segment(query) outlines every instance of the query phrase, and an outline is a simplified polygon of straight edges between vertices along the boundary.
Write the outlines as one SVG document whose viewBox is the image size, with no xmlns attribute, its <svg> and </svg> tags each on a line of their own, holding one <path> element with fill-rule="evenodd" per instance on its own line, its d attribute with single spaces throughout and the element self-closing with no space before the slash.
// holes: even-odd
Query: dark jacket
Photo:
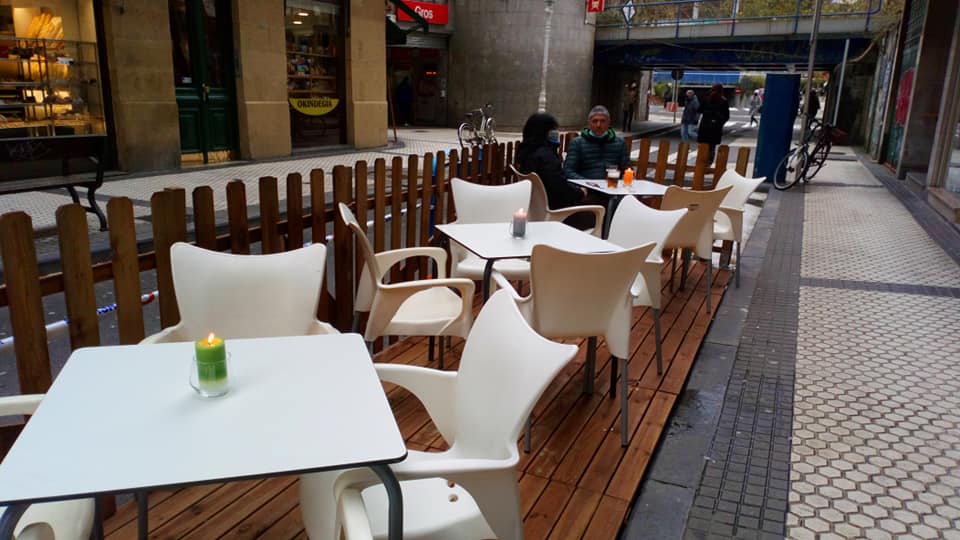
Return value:
<svg viewBox="0 0 960 540">
<path fill-rule="evenodd" d="M 563 172 L 567 178 L 585 179 L 602 179 L 606 177 L 606 164 L 615 163 L 621 170 L 625 170 L 630 165 L 628 152 L 624 139 L 615 135 L 612 127 L 599 137 L 595 136 L 588 128 L 584 128 L 581 132 L 580 136 L 572 140 L 568 148 L 566 158 L 563 164 Z"/>
<path fill-rule="evenodd" d="M 521 173 L 536 173 L 542 181 L 547 194 L 549 208 L 553 209 L 569 207 L 579 204 L 584 197 L 583 192 L 569 183 L 563 173 L 560 157 L 557 154 L 554 146 L 547 144 L 542 144 L 533 148 L 525 148 L 521 142 L 522 147 L 518 148 L 517 165 Z"/>
<path fill-rule="evenodd" d="M 694 125 L 698 123 L 699 112 L 698 111 L 700 104 L 696 95 L 695 95 L 687 100 L 681 117 L 682 124 Z"/>
<path fill-rule="evenodd" d="M 729 119 L 729 105 L 726 99 L 721 97 L 714 101 L 708 95 L 700 105 L 699 110 L 701 118 L 698 130 L 697 141 L 701 143 L 716 144 L 720 144 L 724 125 Z"/>
</svg>

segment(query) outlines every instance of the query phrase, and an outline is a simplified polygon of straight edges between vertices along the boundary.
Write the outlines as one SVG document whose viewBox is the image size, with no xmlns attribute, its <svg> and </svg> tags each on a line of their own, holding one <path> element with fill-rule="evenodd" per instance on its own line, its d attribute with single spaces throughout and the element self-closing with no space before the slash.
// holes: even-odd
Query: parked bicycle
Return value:
<svg viewBox="0 0 960 540">
<path fill-rule="evenodd" d="M 789 189 L 798 182 L 808 182 L 818 173 L 825 163 L 834 142 L 843 133 L 833 125 L 813 119 L 810 123 L 808 131 L 802 142 L 790 150 L 781 161 L 774 173 L 773 182 L 775 188 L 781 190 Z"/>
<path fill-rule="evenodd" d="M 492 115 L 492 105 L 488 103 L 482 108 L 466 113 L 465 120 L 458 128 L 458 135 L 461 147 L 490 144 L 497 144 L 495 132 L 495 121 Z"/>
</svg>

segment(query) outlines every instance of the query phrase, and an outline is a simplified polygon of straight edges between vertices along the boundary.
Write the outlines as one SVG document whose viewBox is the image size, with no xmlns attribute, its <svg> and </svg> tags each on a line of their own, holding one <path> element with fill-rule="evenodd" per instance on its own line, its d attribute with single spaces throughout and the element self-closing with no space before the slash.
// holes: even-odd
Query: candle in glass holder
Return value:
<svg viewBox="0 0 960 540">
<path fill-rule="evenodd" d="M 512 236 L 520 238 L 525 236 L 525 232 L 527 220 L 527 212 L 521 207 L 513 216 L 512 226 L 511 230 Z"/>
<path fill-rule="evenodd" d="M 227 392 L 228 386 L 227 360 L 224 340 L 210 333 L 208 337 L 195 342 L 195 349 L 197 381 L 197 388 L 200 393 L 207 397 L 221 396 Z"/>
</svg>

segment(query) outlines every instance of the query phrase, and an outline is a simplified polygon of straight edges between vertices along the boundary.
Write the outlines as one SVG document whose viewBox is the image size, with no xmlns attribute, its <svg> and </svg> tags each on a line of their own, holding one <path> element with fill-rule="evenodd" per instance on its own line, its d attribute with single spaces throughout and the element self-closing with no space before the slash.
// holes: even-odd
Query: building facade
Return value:
<svg viewBox="0 0 960 540">
<path fill-rule="evenodd" d="M 386 144 L 387 111 L 384 0 L 0 0 L 0 63 L 0 81 L 24 85 L 37 77 L 36 71 L 28 73 L 24 69 L 44 55 L 23 56 L 30 39 L 41 39 L 47 47 L 63 49 L 58 40 L 80 43 L 94 52 L 100 64 L 97 72 L 82 72 L 89 96 L 102 96 L 102 105 L 92 97 L 77 105 L 80 87 L 57 99 L 74 102 L 73 110 L 13 113 L 15 123 L 0 121 L 0 136 L 41 136 L 69 133 L 68 121 L 78 122 L 83 113 L 89 120 L 82 130 L 108 132 L 115 151 L 115 167 L 128 172 L 173 169 L 188 163 L 287 156 L 296 150 L 343 144 L 363 148 Z M 46 53 L 46 62 L 68 58 L 72 64 L 57 69 L 74 73 L 81 72 L 77 53 Z M 48 119 L 52 127 L 45 132 L 30 128 L 30 121 Z M 0 97 L 6 104 L 35 99 L 27 95 Z M 60 80 L 51 68 L 43 82 L 49 89 Z M 18 132 L 12 126 L 27 125 Z"/>
</svg>

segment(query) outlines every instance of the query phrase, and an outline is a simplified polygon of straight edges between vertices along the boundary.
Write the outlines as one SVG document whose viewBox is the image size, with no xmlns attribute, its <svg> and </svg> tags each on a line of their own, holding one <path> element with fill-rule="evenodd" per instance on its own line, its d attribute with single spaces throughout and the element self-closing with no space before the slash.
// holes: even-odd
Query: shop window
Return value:
<svg viewBox="0 0 960 540">
<path fill-rule="evenodd" d="M 105 133 L 105 128 L 93 4 L 93 0 L 0 0 L 0 139 L 24 137 Z"/>
<path fill-rule="evenodd" d="M 955 126 L 952 143 L 950 150 L 950 156 L 944 185 L 947 190 L 955 193 L 960 194 L 960 121 L 958 121 Z"/>
<path fill-rule="evenodd" d="M 287 68 L 287 82 L 290 111 L 292 143 L 294 147 L 312 147 L 343 143 L 345 139 L 345 87 L 343 61 L 344 54 L 342 1 L 287 0 L 285 9 Z"/>
</svg>

